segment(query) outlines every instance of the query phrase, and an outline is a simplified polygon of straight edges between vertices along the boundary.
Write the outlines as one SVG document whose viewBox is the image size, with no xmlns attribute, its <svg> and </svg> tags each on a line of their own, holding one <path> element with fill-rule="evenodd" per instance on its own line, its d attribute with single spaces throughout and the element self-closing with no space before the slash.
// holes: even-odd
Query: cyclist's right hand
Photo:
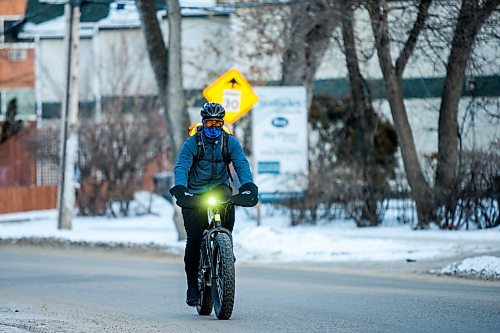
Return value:
<svg viewBox="0 0 500 333">
<path fill-rule="evenodd" d="M 190 193 L 188 188 L 186 186 L 180 185 L 176 185 L 169 190 L 170 194 L 176 198 L 176 204 L 181 207 L 186 208 L 192 208 L 194 201 L 194 194 Z"/>
</svg>

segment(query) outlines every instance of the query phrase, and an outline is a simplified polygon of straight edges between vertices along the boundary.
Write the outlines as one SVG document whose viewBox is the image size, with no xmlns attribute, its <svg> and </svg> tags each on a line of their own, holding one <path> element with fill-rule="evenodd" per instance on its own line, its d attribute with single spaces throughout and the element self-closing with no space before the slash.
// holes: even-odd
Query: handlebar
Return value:
<svg viewBox="0 0 500 333">
<path fill-rule="evenodd" d="M 177 205 L 183 208 L 188 208 L 215 207 L 222 204 L 233 204 L 238 206 L 247 207 L 251 207 L 256 205 L 257 201 L 255 200 L 250 200 L 249 196 L 242 196 L 241 194 L 231 195 L 229 190 L 221 189 L 223 190 L 219 190 L 215 189 L 217 190 L 207 192 L 202 194 L 192 194 L 192 196 L 186 196 L 181 198 L 176 201 Z M 212 200 L 213 198 L 215 202 L 208 202 Z"/>
</svg>

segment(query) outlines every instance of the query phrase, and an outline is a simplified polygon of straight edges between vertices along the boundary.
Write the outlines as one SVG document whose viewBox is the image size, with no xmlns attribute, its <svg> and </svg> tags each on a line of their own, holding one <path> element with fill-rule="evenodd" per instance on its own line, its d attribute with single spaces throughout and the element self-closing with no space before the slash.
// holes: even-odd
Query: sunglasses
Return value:
<svg viewBox="0 0 500 333">
<path fill-rule="evenodd" d="M 210 128 L 210 127 L 214 127 L 221 128 L 223 126 L 224 122 L 221 120 L 205 120 L 203 123 L 205 127 Z"/>
</svg>

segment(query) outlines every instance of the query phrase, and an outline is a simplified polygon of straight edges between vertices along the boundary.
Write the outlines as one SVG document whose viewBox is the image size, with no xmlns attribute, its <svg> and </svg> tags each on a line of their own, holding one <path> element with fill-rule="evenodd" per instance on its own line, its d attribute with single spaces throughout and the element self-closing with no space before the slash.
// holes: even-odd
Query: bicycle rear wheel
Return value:
<svg viewBox="0 0 500 333">
<path fill-rule="evenodd" d="M 201 245 L 200 254 L 200 263 L 198 275 L 198 284 L 201 296 L 200 301 L 200 305 L 197 305 L 197 311 L 199 315 L 210 315 L 212 311 L 213 307 L 212 302 L 212 293 L 210 283 L 210 267 L 208 261 L 208 256 L 206 253 L 206 240 L 205 237 Z"/>
<path fill-rule="evenodd" d="M 225 320 L 230 318 L 232 314 L 234 304 L 235 288 L 235 275 L 234 258 L 232 248 L 232 243 L 230 237 L 226 234 L 220 233 L 216 235 L 214 242 L 214 268 L 215 273 L 212 277 L 212 294 L 215 313 L 218 319 Z"/>
</svg>

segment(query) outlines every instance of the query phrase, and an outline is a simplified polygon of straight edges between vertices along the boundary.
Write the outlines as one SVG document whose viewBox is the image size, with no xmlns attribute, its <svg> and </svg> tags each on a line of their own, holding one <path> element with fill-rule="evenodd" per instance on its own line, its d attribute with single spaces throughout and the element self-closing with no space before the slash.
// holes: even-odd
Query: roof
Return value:
<svg viewBox="0 0 500 333">
<path fill-rule="evenodd" d="M 51 4 L 38 0 L 28 0 L 26 11 L 26 21 L 30 23 L 37 24 L 52 20 L 60 16 L 64 16 L 64 4 Z M 109 12 L 109 4 L 87 3 L 81 7 L 81 22 L 95 22 L 106 17 Z"/>
<path fill-rule="evenodd" d="M 90 2 L 91 0 L 82 0 L 80 23 L 80 38 L 91 37 L 93 28 L 97 27 L 101 29 L 128 28 L 139 28 L 141 25 L 140 17 L 134 0 L 99 0 L 99 2 Z M 65 31 L 64 2 L 58 4 L 43 2 L 49 0 L 28 0 L 26 12 L 26 19 L 22 31 L 19 36 L 22 38 L 33 38 L 37 36 L 44 38 L 63 38 Z M 215 0 L 181 0 L 181 12 L 183 16 L 196 17 L 203 17 L 217 15 L 227 16 L 230 13 L 225 9 L 215 6 Z M 166 0 L 156 0 L 158 15 L 163 17 L 167 16 L 166 4 Z"/>
<path fill-rule="evenodd" d="M 112 7 L 117 8 L 119 3 L 121 9 L 135 5 L 135 1 L 131 0 L 100 0 L 99 3 L 93 2 L 82 1 L 81 12 L 81 22 L 97 22 L 107 17 Z M 64 4 L 50 4 L 43 1 L 45 0 L 28 0 L 26 11 L 26 18 L 29 23 L 37 24 L 52 20 L 60 16 L 64 15 Z M 185 16 L 206 16 L 208 12 L 202 8 L 214 8 L 215 4 L 215 0 L 181 0 L 181 13 Z M 156 0 L 157 11 L 166 11 L 166 0 Z M 226 14 L 228 13 L 219 7 L 215 14 Z"/>
</svg>

